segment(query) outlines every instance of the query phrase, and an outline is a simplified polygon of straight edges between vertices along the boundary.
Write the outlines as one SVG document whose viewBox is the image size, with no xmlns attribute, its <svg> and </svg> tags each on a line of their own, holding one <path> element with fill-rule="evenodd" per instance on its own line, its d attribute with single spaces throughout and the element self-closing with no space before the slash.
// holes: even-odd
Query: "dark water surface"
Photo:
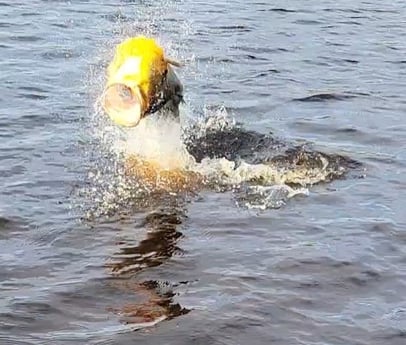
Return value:
<svg viewBox="0 0 406 345">
<path fill-rule="evenodd" d="M 406 128 L 406 5 L 404 1 L 208 1 L 102 1 L 2 0 L 0 10 L 0 344 L 318 344 L 406 344 Z M 90 128 L 94 97 L 100 90 L 100 76 L 116 41 L 139 32 L 154 33 L 176 57 L 189 63 L 181 73 L 189 106 L 199 112 L 204 105 L 224 105 L 246 128 L 263 133 L 271 131 L 286 140 L 312 143 L 318 150 L 347 156 L 363 163 L 365 178 L 346 178 L 311 187 L 309 196 L 292 198 L 284 207 L 257 212 L 236 206 L 232 193 L 203 192 L 190 203 L 168 195 L 148 201 L 142 209 L 106 220 L 96 219 L 89 224 L 80 221 L 81 214 L 73 207 L 82 201 L 74 191 L 83 183 L 89 163 L 87 152 L 96 152 L 85 128 Z"/>
</svg>

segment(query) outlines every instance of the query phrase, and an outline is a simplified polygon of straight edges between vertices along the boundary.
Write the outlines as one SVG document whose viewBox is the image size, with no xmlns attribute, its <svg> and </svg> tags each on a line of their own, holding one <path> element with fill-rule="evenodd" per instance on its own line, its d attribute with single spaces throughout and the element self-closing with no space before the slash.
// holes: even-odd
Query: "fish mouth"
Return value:
<svg viewBox="0 0 406 345">
<path fill-rule="evenodd" d="M 114 83 L 107 87 L 104 92 L 101 99 L 101 103 L 104 110 L 108 115 L 112 121 L 118 125 L 125 127 L 136 127 L 144 115 L 145 103 L 141 94 L 140 89 L 136 86 L 130 86 L 123 83 Z"/>
</svg>

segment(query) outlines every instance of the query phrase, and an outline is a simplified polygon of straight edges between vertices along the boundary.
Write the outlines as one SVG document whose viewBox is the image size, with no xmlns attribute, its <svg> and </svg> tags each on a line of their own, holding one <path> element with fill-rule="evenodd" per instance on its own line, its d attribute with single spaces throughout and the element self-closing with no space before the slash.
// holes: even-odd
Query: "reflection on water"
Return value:
<svg viewBox="0 0 406 345">
<path fill-rule="evenodd" d="M 182 234 L 176 229 L 182 222 L 183 215 L 175 209 L 163 210 L 151 213 L 144 219 L 142 226 L 148 231 L 147 238 L 139 242 L 137 246 L 128 245 L 127 243 L 118 243 L 120 250 L 117 254 L 118 260 L 107 265 L 111 270 L 112 274 L 122 276 L 130 273 L 132 274 L 149 267 L 154 267 L 160 265 L 174 254 L 182 251 L 177 247 L 177 243 Z"/>
<path fill-rule="evenodd" d="M 113 307 L 108 310 L 119 315 L 121 322 L 128 324 L 133 324 L 150 326 L 164 320 L 168 320 L 178 316 L 187 314 L 190 310 L 182 307 L 179 303 L 174 303 L 173 298 L 176 294 L 168 287 L 162 287 L 162 284 L 156 281 L 147 281 L 140 283 L 134 283 L 116 284 L 116 286 L 126 292 L 131 292 L 135 294 L 137 299 L 141 298 L 140 302 L 133 303 L 129 302 L 119 308 Z"/>
<path fill-rule="evenodd" d="M 154 324 L 165 319 L 169 319 L 186 314 L 190 311 L 172 300 L 175 295 L 173 288 L 177 285 L 187 283 L 183 282 L 175 284 L 152 280 L 138 281 L 137 274 L 143 270 L 161 265 L 170 260 L 173 255 L 182 253 L 182 249 L 177 246 L 182 234 L 178 229 L 186 216 L 183 204 L 178 206 L 176 200 L 172 199 L 171 204 L 150 213 L 144 218 L 138 230 L 147 230 L 146 238 L 134 244 L 133 241 L 121 241 L 116 244 L 119 248 L 106 265 L 106 267 L 112 276 L 109 283 L 126 293 L 133 293 L 136 302 L 129 302 L 120 307 L 112 307 L 110 310 L 120 315 L 122 321 L 126 323 L 145 324 Z"/>
</svg>

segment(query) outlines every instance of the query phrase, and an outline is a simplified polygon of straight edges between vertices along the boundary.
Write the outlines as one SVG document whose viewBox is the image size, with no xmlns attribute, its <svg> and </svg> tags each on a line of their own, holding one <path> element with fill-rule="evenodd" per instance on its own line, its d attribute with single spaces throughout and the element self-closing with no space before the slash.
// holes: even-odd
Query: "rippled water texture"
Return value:
<svg viewBox="0 0 406 345">
<path fill-rule="evenodd" d="M 406 184 L 406 101 L 406 6 L 404 1 L 218 1 L 114 1 L 0 0 L 0 332 L 0 344 L 254 344 L 405 344 L 406 334 L 406 216 L 404 211 Z M 210 155 L 207 169 L 217 174 L 205 188 L 179 193 L 141 188 L 123 173 L 122 161 L 109 150 L 121 134 L 97 111 L 96 101 L 103 87 L 104 70 L 112 56 L 114 44 L 127 36 L 140 33 L 151 34 L 159 39 L 171 56 L 186 63 L 179 73 L 185 85 L 186 103 L 181 112 L 186 124 L 221 110 L 242 126 L 214 141 L 209 131 L 187 146 L 199 161 Z M 251 164 L 271 165 L 283 177 L 291 171 L 299 172 L 299 180 L 264 180 L 265 173 L 243 184 L 234 171 L 252 173 Z M 321 170 L 330 178 L 313 185 Z M 236 166 L 219 165 L 225 159 Z M 323 170 L 326 162 L 331 162 L 331 170 Z M 309 180 L 303 184 L 303 170 Z"/>
</svg>

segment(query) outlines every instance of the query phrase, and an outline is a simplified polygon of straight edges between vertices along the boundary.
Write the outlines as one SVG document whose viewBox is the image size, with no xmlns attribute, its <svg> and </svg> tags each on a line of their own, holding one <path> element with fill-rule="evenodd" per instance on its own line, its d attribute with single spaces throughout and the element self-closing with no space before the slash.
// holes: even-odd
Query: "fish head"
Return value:
<svg viewBox="0 0 406 345">
<path fill-rule="evenodd" d="M 156 96 L 160 91 L 165 77 L 168 71 L 168 64 L 172 64 L 177 63 L 170 60 L 165 59 L 163 48 L 153 39 L 142 36 L 138 36 L 126 40 L 119 44 L 116 48 L 114 57 L 108 68 L 107 75 L 107 82 L 101 100 L 102 106 L 105 111 L 113 122 L 121 126 L 130 127 L 136 126 L 142 118 L 146 116 Z"/>
</svg>

